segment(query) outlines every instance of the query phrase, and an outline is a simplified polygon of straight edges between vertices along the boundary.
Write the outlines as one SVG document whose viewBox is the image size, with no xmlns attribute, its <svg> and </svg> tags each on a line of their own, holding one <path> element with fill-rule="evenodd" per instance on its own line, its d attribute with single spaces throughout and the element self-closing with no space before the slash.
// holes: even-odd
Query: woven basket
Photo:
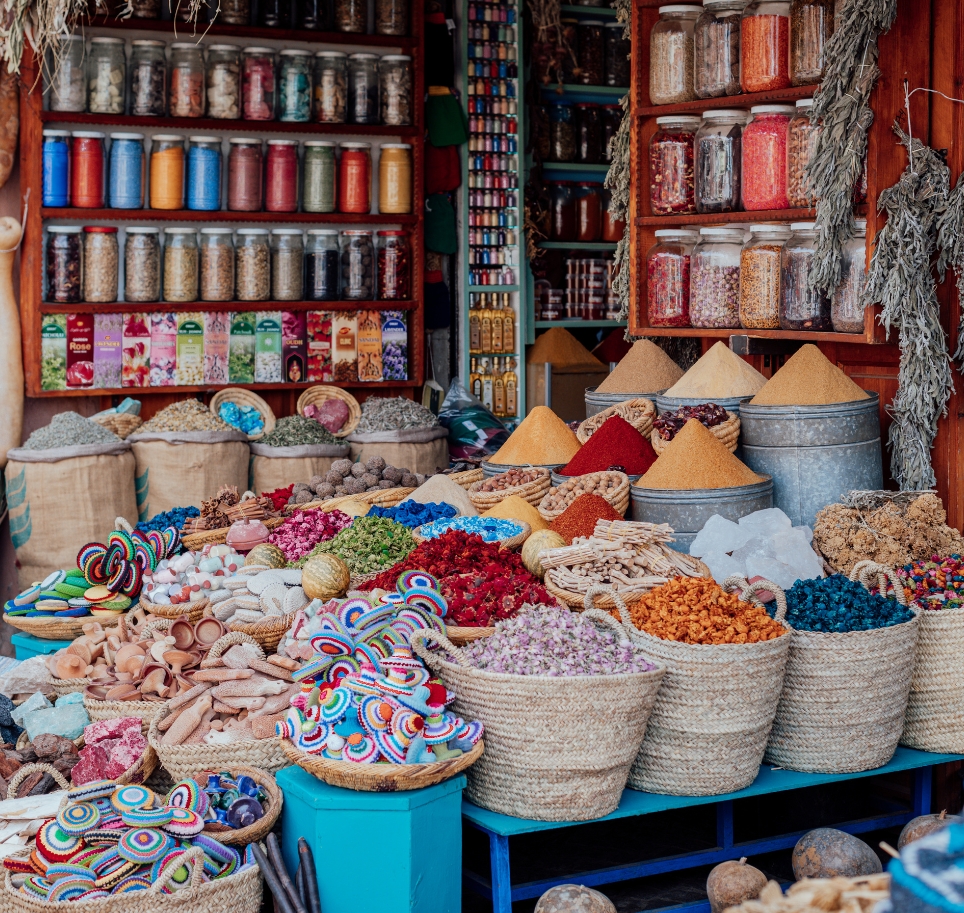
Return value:
<svg viewBox="0 0 964 913">
<path fill-rule="evenodd" d="M 95 721 L 133 717 L 139 717 L 142 721 L 142 731 L 146 734 L 151 721 L 164 705 L 164 701 L 117 701 L 97 700 L 84 695 L 83 703 L 91 721 Z"/>
<path fill-rule="evenodd" d="M 469 470 L 451 474 L 449 478 L 468 491 L 476 482 L 480 481 L 484 478 L 484 474 L 481 468 Z"/>
<path fill-rule="evenodd" d="M 303 505 L 298 505 L 298 509 L 320 509 L 326 512 L 338 509 L 338 505 L 353 501 L 373 506 L 390 507 L 396 506 L 406 499 L 416 489 L 410 487 L 389 489 L 382 489 L 377 491 L 367 492 L 356 495 L 340 496 L 336 498 L 311 502 Z"/>
<path fill-rule="evenodd" d="M 70 790 L 70 784 L 64 776 L 55 768 L 49 764 L 41 762 L 33 762 L 21 766 L 14 773 L 8 782 L 6 799 L 17 799 L 17 791 L 22 783 L 30 774 L 39 771 L 49 774 L 62 790 Z M 83 738 L 74 741 L 80 743 L 79 747 L 83 746 Z M 16 746 L 20 751 L 20 740 Z"/>
<path fill-rule="evenodd" d="M 910 621 L 884 628 L 838 634 L 793 630 L 785 682 L 766 752 L 767 761 L 793 770 L 822 773 L 850 773 L 879 768 L 891 759 L 901 738 L 914 669 L 920 618 L 920 612 Z M 903 600 L 903 591 L 898 582 L 897 591 Z"/>
<path fill-rule="evenodd" d="M 775 593 L 778 603 L 776 617 L 789 632 L 772 640 L 753 644 L 697 645 L 662 640 L 635 628 L 623 606 L 619 612 L 630 638 L 650 656 L 668 667 L 644 740 L 629 777 L 629 785 L 636 790 L 671 795 L 720 795 L 748 787 L 758 774 L 781 692 L 792 637 L 785 623 L 786 601 L 782 590 L 765 580 L 750 584 L 740 578 L 726 578 L 724 589 L 738 585 L 742 590 L 739 598 L 747 600 L 763 589 Z"/>
<path fill-rule="evenodd" d="M 396 792 L 425 788 L 442 782 L 460 773 L 476 762 L 483 754 L 484 744 L 481 740 L 471 751 L 453 759 L 426 764 L 395 764 L 387 763 L 365 764 L 333 760 L 301 752 L 286 739 L 280 739 L 280 745 L 289 761 L 299 766 L 319 779 L 331 785 L 358 791 L 375 792 Z"/>
<path fill-rule="evenodd" d="M 264 429 L 260 434 L 247 434 L 248 441 L 257 441 L 275 428 L 276 418 L 271 408 L 264 399 L 252 391 L 244 388 L 230 387 L 218 391 L 212 398 L 210 404 L 210 410 L 214 416 L 220 419 L 219 410 L 221 404 L 225 402 L 232 402 L 239 406 L 250 406 L 260 413 L 264 421 Z"/>
<path fill-rule="evenodd" d="M 160 619 L 173 621 L 183 616 L 192 624 L 196 623 L 204 614 L 205 609 L 209 604 L 209 600 L 205 599 L 198 600 L 184 604 L 172 605 L 155 605 L 142 597 L 139 603 L 142 608 L 150 614 Z"/>
<path fill-rule="evenodd" d="M 739 416 L 733 412 L 727 411 L 727 420 L 720 424 L 707 428 L 711 433 L 733 453 L 737 450 L 741 424 Z M 671 442 L 663 439 L 655 429 L 652 429 L 650 437 L 652 445 L 657 455 L 662 454 Z"/>
<path fill-rule="evenodd" d="M 514 536 L 503 539 L 497 540 L 498 544 L 501 549 L 512 549 L 520 547 L 531 534 L 531 528 L 529 524 L 524 521 L 518 520 L 510 521 L 522 527 L 522 531 Z M 430 537 L 425 537 L 419 534 L 420 527 L 412 530 L 412 535 L 415 541 L 420 544 L 429 540 Z"/>
<path fill-rule="evenodd" d="M 51 677 L 52 685 L 52 689 L 57 696 L 60 697 L 73 693 L 82 693 L 90 683 L 91 680 L 87 678 L 73 679 L 59 679 Z"/>
<path fill-rule="evenodd" d="M 576 486 L 589 480 L 595 480 L 600 481 L 607 477 L 618 479 L 619 483 L 615 490 L 601 496 L 619 513 L 625 515 L 630 503 L 630 483 L 629 478 L 625 473 L 613 471 L 605 471 L 574 477 L 546 494 L 538 506 L 539 513 L 547 522 L 551 522 L 562 514 L 579 495 L 574 492 Z M 561 494 L 565 497 L 564 507 L 560 509 L 550 509 L 545 506 L 549 497 L 553 492 Z"/>
<path fill-rule="evenodd" d="M 303 415 L 306 407 L 312 404 L 320 407 L 325 401 L 333 398 L 342 400 L 348 407 L 349 415 L 341 429 L 333 433 L 335 437 L 344 438 L 351 434 L 358 425 L 361 415 L 361 408 L 357 400 L 348 392 L 338 387 L 325 385 L 317 385 L 308 388 L 299 396 L 296 407 L 298 415 Z"/>
<path fill-rule="evenodd" d="M 264 815 L 251 826 L 236 829 L 212 827 L 210 822 L 205 825 L 204 832 L 212 836 L 223 844 L 241 846 L 263 840 L 268 834 L 280 816 L 283 804 L 283 795 L 273 775 L 267 771 L 245 765 L 236 765 L 230 769 L 235 778 L 244 775 L 251 778 L 265 790 L 267 798 L 262 804 Z"/>
<path fill-rule="evenodd" d="M 41 639 L 50 640 L 73 640 L 83 634 L 83 625 L 100 620 L 109 620 L 88 615 L 78 618 L 35 617 L 15 616 L 4 614 L 2 619 L 9 625 Z"/>
<path fill-rule="evenodd" d="M 551 487 L 551 479 L 549 470 L 540 468 L 533 470 L 539 474 L 537 478 L 527 483 L 495 491 L 481 491 L 482 481 L 477 482 L 468 489 L 469 498 L 475 508 L 481 512 L 487 511 L 511 496 L 518 496 L 532 505 L 537 506 Z"/>
<path fill-rule="evenodd" d="M 274 652 L 286 633 L 291 627 L 298 612 L 291 612 L 281 616 L 268 616 L 258 621 L 250 623 L 236 622 L 230 625 L 229 631 L 249 635 L 267 652 Z"/>
<path fill-rule="evenodd" d="M 446 636 L 452 644 L 458 647 L 464 646 L 473 641 L 491 636 L 495 631 L 495 627 L 471 627 L 449 626 L 447 624 L 445 631 Z"/>
<path fill-rule="evenodd" d="M 471 666 L 460 651 L 438 632 L 420 631 L 413 635 L 412 648 L 457 696 L 452 709 L 464 719 L 479 719 L 485 726 L 486 753 L 468 772 L 467 797 L 475 804 L 500 813 L 533 820 L 558 821 L 592 820 L 612 812 L 618 805 L 633 760 L 646 731 L 647 723 L 665 669 L 658 667 L 650 672 L 615 675 L 557 677 L 511 675 L 484 671 Z M 603 625 L 622 631 L 620 626 L 610 615 L 594 609 L 589 615 Z M 447 656 L 428 650 L 427 643 L 437 643 Z"/>
<path fill-rule="evenodd" d="M 648 438 L 652 430 L 654 420 L 656 416 L 656 410 L 653 401 L 647 398 L 637 398 L 618 403 L 609 407 L 582 422 L 577 430 L 576 435 L 580 444 L 585 444 L 591 436 L 596 431 L 611 417 L 618 415 L 630 424 L 643 436 Z"/>
<path fill-rule="evenodd" d="M 134 433 L 144 423 L 139 415 L 128 413 L 109 413 L 104 415 L 93 417 L 92 420 L 113 433 L 123 439 Z"/>
<path fill-rule="evenodd" d="M 226 544 L 227 537 L 230 527 L 225 527 L 214 530 L 207 530 L 194 533 L 184 533 L 181 538 L 184 548 L 193 551 L 200 550 L 206 545 Z M 272 530 L 284 523 L 284 516 L 274 518 L 266 518 L 261 520 L 267 529 Z"/>
</svg>

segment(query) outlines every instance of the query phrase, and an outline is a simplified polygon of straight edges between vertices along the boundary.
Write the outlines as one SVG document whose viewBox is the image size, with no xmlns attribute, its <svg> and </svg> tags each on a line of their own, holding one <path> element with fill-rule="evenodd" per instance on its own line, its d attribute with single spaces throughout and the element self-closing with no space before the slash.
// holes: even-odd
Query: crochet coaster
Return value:
<svg viewBox="0 0 964 913">
<path fill-rule="evenodd" d="M 92 884 L 89 880 L 77 878 L 68 878 L 63 878 L 52 884 L 47 896 L 48 902 L 65 901 L 75 899 L 91 890 Z"/>
<path fill-rule="evenodd" d="M 163 825 L 162 829 L 177 837 L 189 837 L 199 833 L 204 829 L 204 818 L 196 812 L 185 808 L 171 808 L 171 820 Z"/>
<path fill-rule="evenodd" d="M 63 831 L 70 836 L 79 836 L 89 829 L 96 827 L 100 820 L 100 812 L 92 802 L 80 802 L 66 805 L 58 814 L 57 821 Z"/>
<path fill-rule="evenodd" d="M 140 785 L 124 785 L 117 788 L 111 796 L 110 803 L 118 812 L 122 812 L 138 809 L 149 808 L 154 805 L 155 795 L 152 790 Z"/>
<path fill-rule="evenodd" d="M 125 859 L 138 864 L 147 864 L 152 863 L 159 859 L 174 846 L 174 841 L 164 833 L 150 828 L 137 828 L 124 835 L 118 843 L 117 851 Z"/>
<path fill-rule="evenodd" d="M 50 862 L 65 862 L 78 850 L 83 848 L 84 844 L 80 837 L 67 834 L 55 819 L 43 825 L 38 832 L 36 838 L 36 847 L 42 858 Z"/>
<path fill-rule="evenodd" d="M 111 890 L 128 876 L 136 872 L 139 867 L 137 863 L 125 860 L 122 865 L 104 875 L 95 882 L 97 887 L 106 890 Z"/>
<path fill-rule="evenodd" d="M 67 799 L 72 802 L 87 801 L 91 801 L 98 798 L 109 798 L 114 792 L 117 786 L 114 780 L 108 780 L 104 780 L 92 781 L 74 789 L 69 790 L 67 794 Z"/>
<path fill-rule="evenodd" d="M 155 809 L 133 809 L 122 812 L 121 819 L 125 825 L 135 828 L 145 828 L 160 827 L 171 821 L 173 809 L 169 807 L 160 807 Z"/>
<path fill-rule="evenodd" d="M 49 866 L 45 877 L 52 883 L 60 879 L 65 878 L 83 879 L 92 884 L 95 880 L 96 876 L 91 870 L 84 866 L 73 863 L 56 863 Z"/>
<path fill-rule="evenodd" d="M 30 896 L 42 898 L 46 898 L 49 892 L 50 884 L 42 877 L 35 875 L 29 875 L 24 881 L 20 889 L 24 893 Z"/>
<path fill-rule="evenodd" d="M 187 778 L 177 783 L 168 794 L 165 801 L 167 806 L 178 808 L 185 808 L 203 815 L 208 803 L 207 796 L 196 781 Z"/>
<path fill-rule="evenodd" d="M 115 895 L 119 894 L 136 892 L 150 888 L 152 881 L 147 876 L 140 874 L 132 874 L 124 878 L 116 884 L 111 893 Z"/>
</svg>

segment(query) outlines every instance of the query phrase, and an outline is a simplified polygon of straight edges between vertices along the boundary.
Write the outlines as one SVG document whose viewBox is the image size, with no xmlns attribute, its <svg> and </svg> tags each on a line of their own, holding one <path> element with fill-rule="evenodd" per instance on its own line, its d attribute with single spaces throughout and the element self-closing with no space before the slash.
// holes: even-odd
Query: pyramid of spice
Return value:
<svg viewBox="0 0 964 913">
<path fill-rule="evenodd" d="M 727 345 L 720 341 L 715 344 L 674 384 L 666 392 L 665 396 L 685 398 L 723 398 L 755 395 L 767 382 L 767 378 L 730 350 Z"/>
<path fill-rule="evenodd" d="M 635 484 L 645 488 L 668 490 L 718 489 L 744 486 L 763 482 L 764 478 L 756 474 L 734 456 L 708 429 L 695 419 L 691 419 L 684 425 L 651 467 Z"/>
<path fill-rule="evenodd" d="M 519 496 L 513 495 L 504 499 L 481 515 L 486 518 L 516 520 L 528 523 L 533 532 L 544 529 L 548 529 L 549 525 L 542 517 L 534 506 Z"/>
<path fill-rule="evenodd" d="M 618 363 L 616 367 L 596 389 L 596 393 L 633 393 L 637 394 L 652 393 L 666 389 L 676 383 L 685 373 L 661 348 L 646 339 L 635 342 L 632 348 Z"/>
<path fill-rule="evenodd" d="M 526 361 L 531 364 L 551 363 L 555 372 L 559 373 L 592 371 L 603 372 L 607 367 L 600 361 L 570 333 L 562 327 L 554 327 L 537 338 L 535 343 L 528 351 Z"/>
<path fill-rule="evenodd" d="M 821 405 L 850 402 L 868 399 L 868 395 L 838 367 L 828 360 L 824 354 L 813 344 L 806 344 L 797 351 L 751 400 L 753 405 Z"/>
<path fill-rule="evenodd" d="M 605 421 L 567 465 L 558 471 L 562 476 L 574 476 L 603 471 L 616 467 L 630 475 L 639 475 L 646 472 L 655 461 L 657 457 L 651 443 L 621 416 L 615 415 Z"/>
<path fill-rule="evenodd" d="M 598 520 L 619 521 L 625 519 L 606 500 L 598 495 L 589 493 L 581 495 L 574 500 L 565 511 L 550 524 L 549 528 L 563 537 L 569 545 L 575 538 L 592 536 Z"/>
<path fill-rule="evenodd" d="M 567 464 L 581 447 L 573 431 L 548 407 L 538 406 L 533 409 L 489 462 L 494 464 L 547 466 Z"/>
</svg>

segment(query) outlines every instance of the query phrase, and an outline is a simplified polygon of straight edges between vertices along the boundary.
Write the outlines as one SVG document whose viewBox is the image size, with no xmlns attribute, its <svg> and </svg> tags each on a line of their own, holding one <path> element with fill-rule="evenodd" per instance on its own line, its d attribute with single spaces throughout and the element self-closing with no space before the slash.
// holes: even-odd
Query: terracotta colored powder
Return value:
<svg viewBox="0 0 964 913">
<path fill-rule="evenodd" d="M 645 475 L 635 483 L 639 487 L 666 490 L 685 490 L 729 488 L 750 485 L 764 481 L 763 477 L 756 474 L 735 457 L 713 434 L 697 420 L 691 419 L 681 429 Z"/>
<path fill-rule="evenodd" d="M 547 362 L 552 364 L 555 371 L 564 373 L 568 370 L 584 370 L 605 371 L 607 366 L 600 361 L 569 332 L 561 327 L 554 327 L 538 337 L 535 343 L 527 352 L 527 363 L 543 364 Z"/>
<path fill-rule="evenodd" d="M 590 438 L 570 462 L 559 471 L 560 475 L 575 476 L 602 471 L 617 466 L 629 475 L 639 475 L 646 472 L 657 458 L 651 443 L 621 416 L 612 415 Z"/>
<path fill-rule="evenodd" d="M 573 431 L 548 407 L 538 406 L 533 409 L 489 462 L 501 465 L 566 465 L 581 447 Z"/>
<path fill-rule="evenodd" d="M 769 405 L 822 405 L 857 401 L 867 399 L 869 395 L 828 359 L 814 344 L 806 344 L 793 355 L 764 386 L 751 401 L 752 404 Z"/>
<path fill-rule="evenodd" d="M 665 396 L 687 398 L 703 398 L 707 399 L 755 395 L 767 382 L 767 378 L 730 350 L 726 344 L 720 341 L 710 348 L 685 375 L 666 391 Z"/>
<path fill-rule="evenodd" d="M 490 517 L 511 520 L 516 520 L 528 523 L 533 532 L 550 528 L 548 523 L 541 516 L 536 507 L 517 495 L 513 495 L 504 499 L 495 506 L 481 515 L 485 517 Z"/>
<path fill-rule="evenodd" d="M 654 393 L 672 386 L 683 376 L 683 371 L 663 350 L 650 341 L 645 339 L 637 341 L 608 377 L 597 388 L 596 393 Z"/>
<path fill-rule="evenodd" d="M 583 494 L 574 500 L 564 512 L 551 523 L 549 528 L 558 533 L 570 544 L 575 538 L 591 536 L 598 520 L 621 520 L 625 519 L 603 498 L 594 494 Z"/>
</svg>

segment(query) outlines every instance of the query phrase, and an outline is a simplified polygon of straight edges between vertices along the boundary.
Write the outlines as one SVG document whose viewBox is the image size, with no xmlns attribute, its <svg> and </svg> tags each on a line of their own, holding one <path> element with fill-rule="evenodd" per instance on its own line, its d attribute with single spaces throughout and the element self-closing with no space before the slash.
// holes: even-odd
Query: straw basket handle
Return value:
<svg viewBox="0 0 964 913">
<path fill-rule="evenodd" d="M 167 631 L 173 622 L 169 619 L 155 619 L 155 620 L 145 623 L 140 630 L 140 635 L 148 634 L 152 634 L 156 631 Z"/>
<path fill-rule="evenodd" d="M 608 612 L 604 610 L 593 608 L 588 608 L 582 613 L 582 617 L 592 620 L 611 630 L 618 636 L 620 643 L 631 643 L 625 628 L 623 624 L 616 619 Z"/>
<path fill-rule="evenodd" d="M 199 847 L 192 847 L 183 854 L 172 860 L 165 866 L 151 886 L 150 891 L 155 894 L 160 894 L 168 884 L 174 873 L 186 864 L 191 866 L 191 874 L 190 883 L 187 890 L 193 892 L 200 886 L 203 873 L 203 867 L 204 851 Z"/>
<path fill-rule="evenodd" d="M 731 575 L 724 579 L 723 589 L 729 591 L 736 589 L 740 589 L 739 598 L 743 601 L 750 602 L 761 607 L 764 605 L 756 596 L 758 592 L 767 591 L 773 594 L 777 604 L 777 608 L 773 618 L 779 622 L 784 623 L 787 610 L 787 602 L 784 590 L 771 581 L 763 579 L 750 583 L 742 575 Z"/>
<path fill-rule="evenodd" d="M 426 661 L 433 657 L 427 646 L 428 643 L 432 643 L 440 647 L 454 663 L 465 668 L 470 668 L 471 664 L 445 635 L 439 632 L 427 629 L 414 632 L 410 639 L 410 645 L 414 652 L 422 659 Z"/>
<path fill-rule="evenodd" d="M 228 649 L 233 646 L 244 644 L 256 646 L 260 653 L 259 659 L 264 660 L 266 655 L 257 640 L 251 636 L 242 632 L 231 632 L 224 635 L 215 642 L 207 653 L 208 658 L 219 658 Z"/>
<path fill-rule="evenodd" d="M 902 606 L 907 606 L 906 595 L 902 585 L 893 568 L 868 560 L 864 560 L 855 564 L 849 575 L 850 580 L 858 582 L 869 590 L 873 585 L 873 579 L 876 575 L 876 584 L 882 596 L 886 597 L 888 582 L 893 586 L 895 600 Z"/>
<path fill-rule="evenodd" d="M 632 627 L 632 623 L 627 605 L 619 593 L 610 585 L 595 584 L 589 588 L 584 598 L 584 607 L 586 611 L 595 609 L 595 597 L 602 595 L 610 595 L 615 603 L 620 616 L 619 619 L 623 624 Z"/>
<path fill-rule="evenodd" d="M 50 774 L 61 789 L 68 790 L 70 785 L 60 772 L 50 765 L 45 763 L 31 763 L 23 766 L 15 772 L 8 783 L 7 798 L 12 799 L 17 798 L 16 793 L 19 787 L 28 776 L 38 771 Z"/>
<path fill-rule="evenodd" d="M 115 530 L 124 531 L 131 535 L 134 531 L 132 525 L 124 517 L 120 517 L 115 518 Z"/>
</svg>

